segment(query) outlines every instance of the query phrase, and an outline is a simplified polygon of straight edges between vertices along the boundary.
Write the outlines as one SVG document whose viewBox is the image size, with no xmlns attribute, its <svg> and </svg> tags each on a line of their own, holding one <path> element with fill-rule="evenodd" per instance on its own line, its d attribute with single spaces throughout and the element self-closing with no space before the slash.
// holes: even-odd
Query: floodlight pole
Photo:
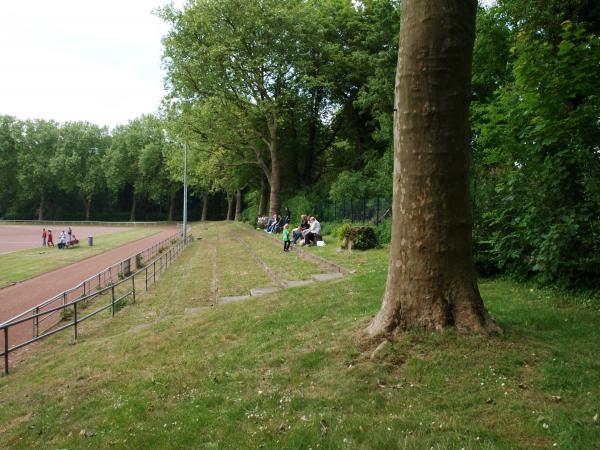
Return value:
<svg viewBox="0 0 600 450">
<path fill-rule="evenodd" d="M 183 239 L 184 245 L 187 244 L 187 142 L 184 146 L 184 190 L 183 197 L 184 195 L 183 202 Z"/>
</svg>

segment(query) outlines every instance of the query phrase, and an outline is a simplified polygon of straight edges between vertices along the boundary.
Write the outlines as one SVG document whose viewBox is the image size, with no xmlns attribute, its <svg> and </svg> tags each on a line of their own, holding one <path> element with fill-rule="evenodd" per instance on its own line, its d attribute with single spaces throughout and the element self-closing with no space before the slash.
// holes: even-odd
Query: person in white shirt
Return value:
<svg viewBox="0 0 600 450">
<path fill-rule="evenodd" d="M 307 230 L 303 232 L 304 238 L 304 244 L 309 245 L 312 241 L 316 241 L 316 236 L 321 235 L 321 225 L 314 216 L 309 219 L 310 226 Z"/>
<path fill-rule="evenodd" d="M 59 236 L 58 245 L 59 250 L 60 249 L 64 249 L 66 245 L 66 238 L 64 230 L 62 231 L 61 232 Z"/>
</svg>

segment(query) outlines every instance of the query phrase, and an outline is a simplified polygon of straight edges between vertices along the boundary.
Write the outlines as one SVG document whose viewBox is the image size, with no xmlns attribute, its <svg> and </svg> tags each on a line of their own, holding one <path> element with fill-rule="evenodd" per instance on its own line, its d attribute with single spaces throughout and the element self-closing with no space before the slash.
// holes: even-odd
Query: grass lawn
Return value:
<svg viewBox="0 0 600 450">
<path fill-rule="evenodd" d="M 107 251 L 133 241 L 158 233 L 160 229 L 150 228 L 135 228 L 127 231 L 123 231 L 116 228 L 114 233 L 104 235 L 96 237 L 93 247 L 89 247 L 83 242 L 78 246 L 61 252 L 56 248 L 34 248 L 0 255 L 0 288 L 4 287 L 9 285 L 73 263 L 81 260 Z"/>
<path fill-rule="evenodd" d="M 112 319 L 105 315 L 80 329 L 81 338 L 74 345 L 67 334 L 43 342 L 6 377 L 0 377 L 0 448 L 119 448 L 178 449 L 182 448 L 395 449 L 524 449 L 539 448 L 598 449 L 600 401 L 600 313 L 597 302 L 584 307 L 557 294 L 502 280 L 483 280 L 480 285 L 488 309 L 504 330 L 502 337 L 486 338 L 447 331 L 442 333 L 409 332 L 372 355 L 379 343 L 363 339 L 362 332 L 379 307 L 386 279 L 387 249 L 338 254 L 332 245 L 311 250 L 357 271 L 339 280 L 280 291 L 270 295 L 224 305 L 208 306 L 216 276 L 220 291 L 227 289 L 234 293 L 269 281 L 254 271 L 256 264 L 229 238 L 232 225 L 212 224 L 194 227 L 197 239 L 162 276 L 159 283 Z M 190 315 L 189 308 L 207 307 Z"/>
</svg>

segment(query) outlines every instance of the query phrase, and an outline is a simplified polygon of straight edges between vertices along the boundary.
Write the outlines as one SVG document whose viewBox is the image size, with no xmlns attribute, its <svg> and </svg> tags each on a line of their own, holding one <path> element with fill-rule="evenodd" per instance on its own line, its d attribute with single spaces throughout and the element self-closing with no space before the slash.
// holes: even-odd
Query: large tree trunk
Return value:
<svg viewBox="0 0 600 450">
<path fill-rule="evenodd" d="M 173 217 L 175 201 L 176 192 L 172 191 L 170 194 L 169 205 L 167 222 L 173 222 Z"/>
<path fill-rule="evenodd" d="M 261 180 L 260 197 L 258 209 L 258 216 L 265 216 L 267 212 L 267 192 L 266 187 L 267 189 L 267 184 L 264 179 L 261 175 Z"/>
<path fill-rule="evenodd" d="M 387 283 L 381 309 L 367 329 L 371 336 L 412 328 L 439 330 L 448 326 L 484 333 L 500 330 L 489 317 L 478 290 L 471 244 L 472 221 L 468 190 L 469 151 L 468 144 L 468 108 L 476 7 L 476 0 L 404 0 L 402 4 L 400 42 L 395 92 L 396 110 L 394 121 L 395 152 L 392 238 Z"/>
<path fill-rule="evenodd" d="M 232 195 L 228 193 L 226 199 L 227 197 L 227 215 L 226 220 L 228 221 L 232 220 L 233 212 L 233 197 Z"/>
<path fill-rule="evenodd" d="M 236 190 L 236 199 L 235 216 L 234 220 L 236 221 L 240 221 L 241 219 L 241 212 L 242 200 L 241 189 Z"/>
<path fill-rule="evenodd" d="M 88 221 L 90 220 L 90 214 L 91 210 L 92 198 L 91 197 L 87 197 L 84 201 L 85 211 L 85 220 Z"/>
<path fill-rule="evenodd" d="M 136 221 L 135 220 L 136 201 L 137 200 L 136 197 L 135 191 L 133 194 L 133 198 L 132 203 L 130 214 L 130 222 Z"/>
<path fill-rule="evenodd" d="M 206 221 L 207 216 L 208 198 L 208 193 L 203 193 L 202 196 L 202 201 L 201 220 L 202 222 Z"/>
<path fill-rule="evenodd" d="M 311 116 L 309 125 L 307 146 L 304 155 L 303 185 L 308 186 L 312 184 L 314 177 L 314 161 L 316 153 L 316 147 L 318 127 L 320 120 L 319 114 L 322 97 L 320 88 L 314 88 L 312 92 L 311 103 Z"/>
<path fill-rule="evenodd" d="M 40 202 L 38 212 L 38 220 L 41 221 L 42 221 L 44 216 L 45 198 L 45 192 L 43 191 L 42 190 L 40 198 Z"/>
<path fill-rule="evenodd" d="M 269 132 L 270 135 L 269 146 L 271 161 L 270 188 L 270 215 L 280 214 L 280 166 L 277 137 L 277 124 L 275 119 L 268 124 Z"/>
</svg>

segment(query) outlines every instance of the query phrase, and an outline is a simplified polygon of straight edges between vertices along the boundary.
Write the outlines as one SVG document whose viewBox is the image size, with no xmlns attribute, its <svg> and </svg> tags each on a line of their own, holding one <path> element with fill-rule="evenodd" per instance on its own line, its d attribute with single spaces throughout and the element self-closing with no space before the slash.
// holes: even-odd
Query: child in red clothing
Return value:
<svg viewBox="0 0 600 450">
<path fill-rule="evenodd" d="M 48 247 L 53 246 L 54 246 L 53 239 L 52 231 L 50 230 L 48 230 L 47 239 L 47 243 Z"/>
</svg>

